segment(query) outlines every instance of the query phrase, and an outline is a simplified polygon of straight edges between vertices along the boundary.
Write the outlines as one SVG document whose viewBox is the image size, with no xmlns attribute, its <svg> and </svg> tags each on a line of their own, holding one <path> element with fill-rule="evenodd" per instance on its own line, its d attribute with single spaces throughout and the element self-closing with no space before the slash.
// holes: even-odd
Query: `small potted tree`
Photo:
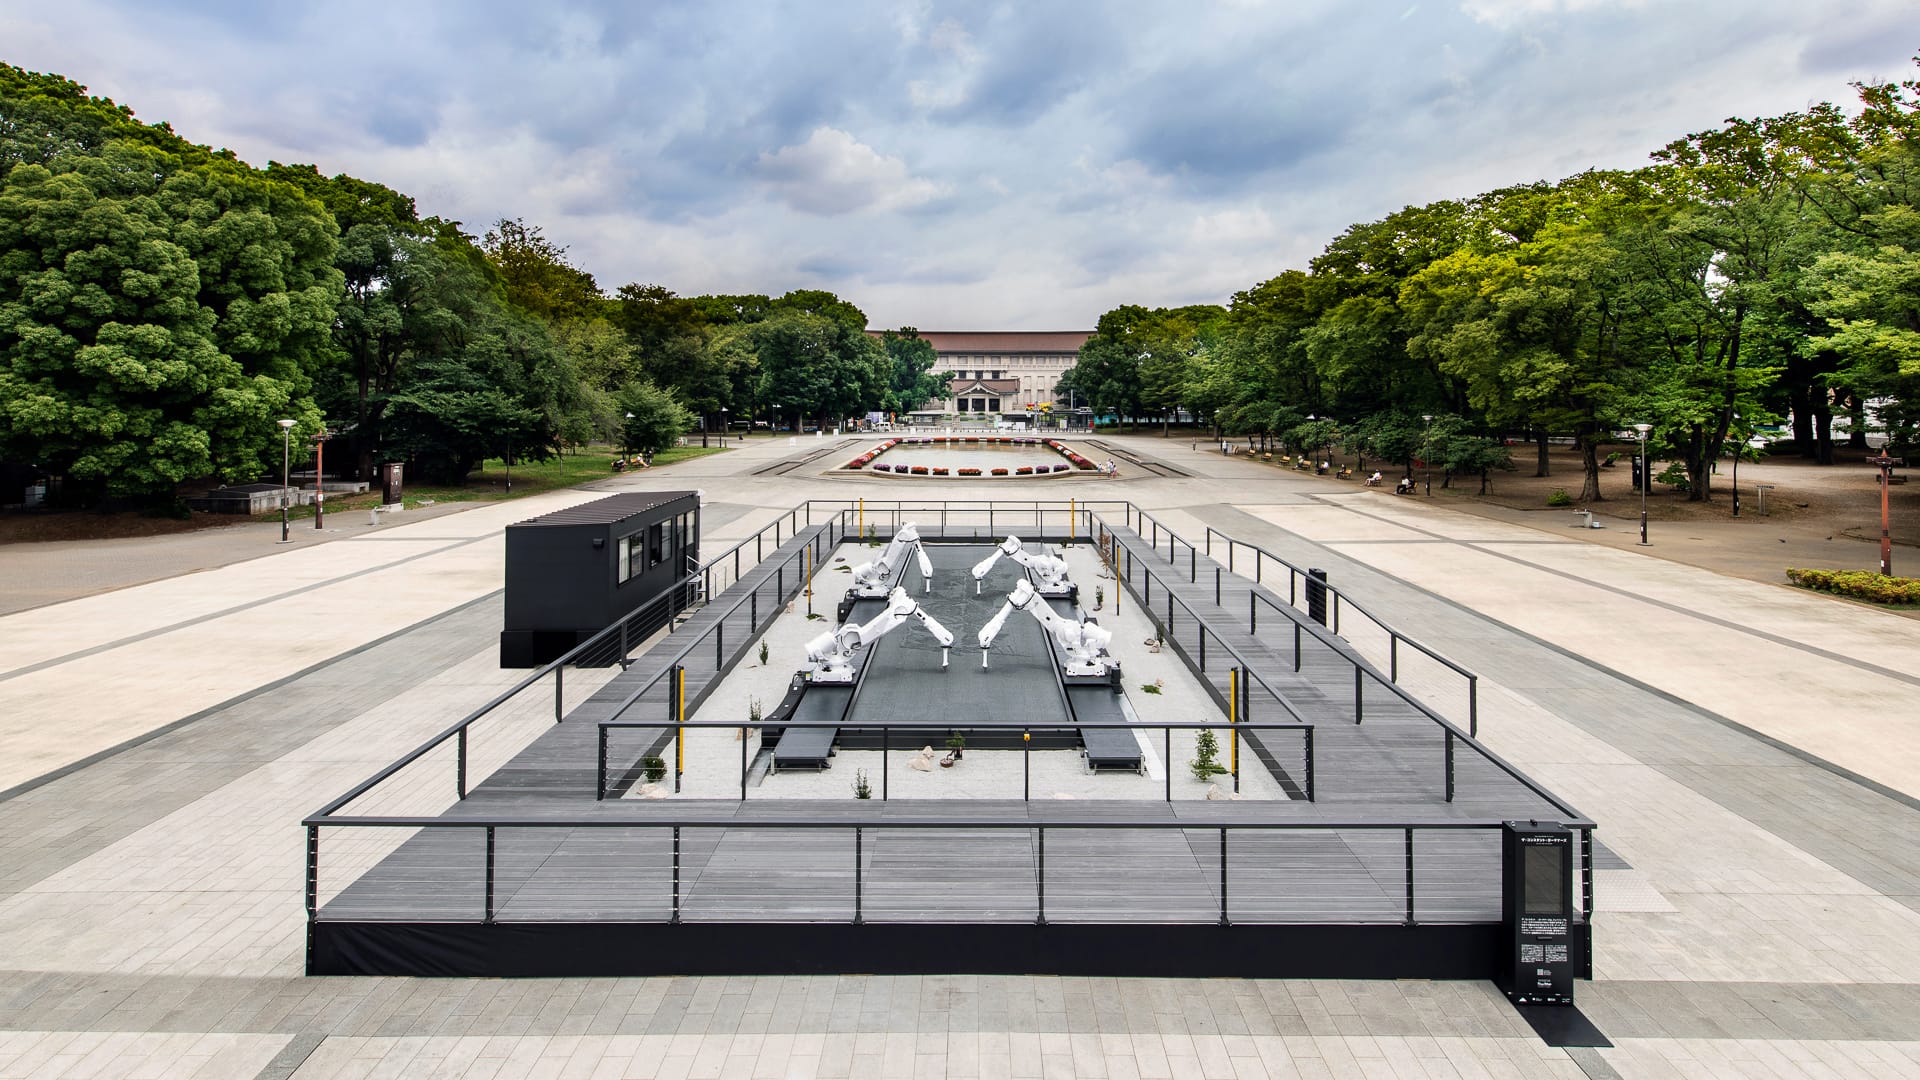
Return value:
<svg viewBox="0 0 1920 1080">
<path fill-rule="evenodd" d="M 951 767 L 962 758 L 966 742 L 965 736 L 961 732 L 954 730 L 946 741 L 950 752 L 939 762 L 944 767 Z"/>
</svg>

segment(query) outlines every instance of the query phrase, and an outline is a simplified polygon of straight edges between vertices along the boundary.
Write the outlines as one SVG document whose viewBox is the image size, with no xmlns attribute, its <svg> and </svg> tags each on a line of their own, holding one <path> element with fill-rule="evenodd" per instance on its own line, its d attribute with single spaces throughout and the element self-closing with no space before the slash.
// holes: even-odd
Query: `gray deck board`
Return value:
<svg viewBox="0 0 1920 1080">
<path fill-rule="evenodd" d="M 1281 699 L 1315 725 L 1316 799 L 1232 802 L 947 800 L 594 801 L 596 724 L 667 665 L 686 637 L 671 635 L 581 703 L 446 813 L 448 822 L 515 821 L 495 830 L 493 917 L 498 921 L 845 922 L 859 916 L 878 922 L 1020 922 L 1040 919 L 1044 830 L 1044 918 L 1056 922 L 1195 923 L 1220 918 L 1221 829 L 1227 829 L 1227 916 L 1235 922 L 1396 923 L 1406 918 L 1406 824 L 1559 817 L 1550 803 L 1496 766 L 1465 739 L 1455 739 L 1455 800 L 1445 800 L 1444 729 L 1377 683 L 1380 674 L 1363 665 L 1362 722 L 1354 723 L 1353 652 L 1343 641 L 1306 629 L 1297 672 L 1292 653 L 1293 626 L 1305 616 L 1262 608 L 1258 629 L 1249 630 L 1243 613 L 1257 584 L 1223 573 L 1216 605 L 1212 563 L 1201 556 L 1169 561 L 1128 530 L 1113 529 L 1130 603 L 1178 598 L 1167 633 L 1172 646 L 1198 663 L 1202 635 L 1189 609 L 1206 619 L 1207 681 L 1224 700 L 1229 663 L 1257 674 L 1248 719 L 1285 720 Z M 485 908 L 483 828 L 421 828 L 371 870 L 330 896 L 318 915 L 326 921 L 472 922 Z M 1499 919 L 1499 834 L 1482 828 L 1414 834 L 1414 917 L 1427 922 L 1485 922 Z M 786 554 L 829 539 L 816 527 L 804 530 L 722 596 L 688 618 L 683 634 L 724 625 L 727 650 L 688 664 L 688 700 L 697 701 L 757 630 L 749 611 L 725 612 L 742 589 L 761 597 L 753 613 L 764 627 L 797 583 L 773 568 Z M 1248 731 L 1243 768 L 1271 767 L 1296 787 L 1305 779 L 1299 733 Z M 623 715 L 661 720 L 660 727 L 617 732 L 613 762 L 632 762 L 667 733 L 667 695 L 663 679 Z M 967 625 L 956 627 L 956 663 L 977 663 Z M 896 719 L 903 705 L 876 694 L 873 715 Z M 881 644 L 916 654 L 910 628 Z M 674 823 L 679 823 L 678 889 L 675 885 Z M 1046 656 L 1036 626 L 1032 652 Z"/>
</svg>

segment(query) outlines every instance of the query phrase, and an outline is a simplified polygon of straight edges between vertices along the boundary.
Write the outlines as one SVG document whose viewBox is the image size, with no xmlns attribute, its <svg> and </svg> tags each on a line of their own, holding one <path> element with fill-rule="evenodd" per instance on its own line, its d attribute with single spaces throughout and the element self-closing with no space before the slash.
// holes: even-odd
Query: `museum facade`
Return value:
<svg viewBox="0 0 1920 1080">
<path fill-rule="evenodd" d="M 948 398 L 924 403 L 921 411 L 948 413 L 990 413 L 1021 412 L 1054 401 L 1055 386 L 1062 374 L 1076 364 L 1080 347 L 1092 336 L 1092 331 L 919 331 L 919 336 L 932 344 L 938 357 L 933 370 L 954 372 Z"/>
</svg>

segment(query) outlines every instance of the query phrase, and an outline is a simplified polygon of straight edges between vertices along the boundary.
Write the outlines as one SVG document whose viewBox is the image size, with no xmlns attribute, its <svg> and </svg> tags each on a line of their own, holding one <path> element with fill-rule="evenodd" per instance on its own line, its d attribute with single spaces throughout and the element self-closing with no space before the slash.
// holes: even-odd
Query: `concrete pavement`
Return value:
<svg viewBox="0 0 1920 1080">
<path fill-rule="evenodd" d="M 1920 733 L 1920 622 L 1620 550 L 1141 438 L 1134 444 L 1197 477 L 1031 486 L 753 476 L 752 469 L 797 452 L 779 439 L 608 484 L 628 488 L 702 487 L 711 508 L 706 547 L 751 532 L 799 499 L 1130 497 L 1197 542 L 1209 524 L 1331 574 L 1362 603 L 1481 673 L 1483 737 L 1601 823 L 1597 980 L 1579 989 L 1583 1009 L 1617 1045 L 1573 1052 L 1545 1047 L 1486 985 L 931 977 L 458 981 L 301 977 L 300 817 L 518 677 L 493 666 L 503 526 L 598 491 L 501 503 L 0 617 L 0 799 L 0 1075 L 1029 1076 L 1783 1076 L 1920 1075 L 1912 1018 L 1920 1008 Z M 1408 679 L 1451 713 L 1444 676 L 1412 670 Z"/>
</svg>

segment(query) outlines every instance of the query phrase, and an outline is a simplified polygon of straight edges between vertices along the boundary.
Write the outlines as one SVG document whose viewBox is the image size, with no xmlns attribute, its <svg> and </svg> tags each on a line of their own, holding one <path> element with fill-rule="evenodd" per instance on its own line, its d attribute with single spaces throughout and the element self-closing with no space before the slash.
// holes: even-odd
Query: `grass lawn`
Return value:
<svg viewBox="0 0 1920 1080">
<path fill-rule="evenodd" d="M 515 462 L 509 471 L 500 457 L 483 461 L 468 477 L 465 486 L 433 485 L 409 481 L 404 483 L 404 503 L 409 508 L 448 502 L 497 501 L 575 487 L 585 483 L 649 470 L 634 470 L 616 475 L 609 466 L 618 453 L 612 447 L 590 446 L 577 453 L 557 456 L 543 462 Z M 330 512 L 366 509 L 379 504 L 380 494 L 378 487 L 359 495 L 330 494 L 325 502 Z M 654 455 L 653 470 L 681 461 L 725 451 L 725 447 L 675 447 Z M 294 508 L 294 517 L 312 518 L 312 506 Z M 510 470 L 512 491 L 506 489 Z"/>
</svg>

